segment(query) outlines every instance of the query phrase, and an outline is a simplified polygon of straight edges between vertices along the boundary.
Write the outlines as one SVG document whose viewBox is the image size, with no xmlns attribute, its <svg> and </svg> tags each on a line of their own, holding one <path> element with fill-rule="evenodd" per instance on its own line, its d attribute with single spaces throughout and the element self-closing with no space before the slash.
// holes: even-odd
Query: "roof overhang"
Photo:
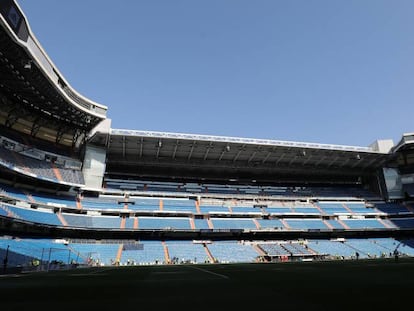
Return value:
<svg viewBox="0 0 414 311">
<path fill-rule="evenodd" d="M 1 100 L 1 110 L 6 113 L 10 124 L 16 120 L 27 118 L 29 122 L 34 123 L 34 128 L 41 127 L 49 127 L 57 130 L 61 133 L 74 133 L 74 130 L 89 131 L 105 118 L 107 108 L 84 97 L 75 91 L 64 78 L 50 59 L 33 34 L 22 11 L 15 1 L 11 0 L 0 2 L 0 93 L 7 98 L 8 105 L 5 100 Z"/>
<path fill-rule="evenodd" d="M 414 148 L 414 133 L 404 133 L 399 143 L 391 150 L 395 153 L 400 151 L 409 150 L 413 150 Z"/>
<path fill-rule="evenodd" d="M 273 180 L 280 178 L 309 175 L 317 176 L 354 177 L 369 175 L 383 165 L 389 159 L 389 154 L 377 152 L 368 147 L 362 147 L 309 143 L 260 139 L 173 133 L 111 129 L 110 133 L 96 132 L 90 139 L 90 143 L 107 147 L 107 174 L 130 176 L 164 176 L 167 172 L 168 176 L 208 177 L 212 175 L 222 178 L 254 179 L 259 178 Z"/>
</svg>

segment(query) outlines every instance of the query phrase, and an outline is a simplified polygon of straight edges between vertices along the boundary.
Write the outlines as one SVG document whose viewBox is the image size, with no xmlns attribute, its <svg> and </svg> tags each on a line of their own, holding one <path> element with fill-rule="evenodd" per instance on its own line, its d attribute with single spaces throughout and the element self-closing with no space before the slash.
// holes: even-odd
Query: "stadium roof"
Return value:
<svg viewBox="0 0 414 311">
<path fill-rule="evenodd" d="M 384 164 L 389 158 L 389 154 L 376 151 L 369 147 L 347 146 L 259 139 L 189 134 L 111 129 L 109 133 L 96 131 L 90 139 L 91 143 L 107 147 L 107 173 L 113 175 L 151 177 L 164 176 L 167 171 L 169 176 L 184 176 L 198 178 L 229 179 L 252 180 L 257 179 L 273 181 L 277 179 L 285 181 L 291 178 L 296 179 L 305 176 L 312 176 L 317 179 L 329 176 L 343 180 L 348 177 L 352 180 L 359 176 L 370 175 Z"/>
<path fill-rule="evenodd" d="M 396 152 L 402 150 L 410 150 L 414 149 L 414 133 L 404 133 L 402 138 L 398 144 L 393 148 L 393 152 Z"/>
<path fill-rule="evenodd" d="M 64 135 L 69 136 L 73 145 L 88 133 L 92 132 L 88 142 L 103 146 L 107 149 L 106 174 L 139 177 L 161 177 L 165 176 L 203 179 L 238 180 L 251 181 L 302 180 L 305 175 L 307 180 L 325 180 L 328 176 L 332 180 L 346 180 L 355 181 L 358 177 L 371 175 L 391 157 L 389 153 L 379 152 L 369 147 L 348 146 L 233 137 L 112 129 L 103 131 L 95 130 L 106 118 L 106 107 L 91 101 L 77 93 L 61 75 L 32 33 L 24 15 L 14 0 L 1 0 L 0 8 L 0 120 L 5 126 L 27 132 L 34 136 L 45 128 L 56 131 L 44 133 L 55 137 L 55 142 L 59 143 Z"/>
<path fill-rule="evenodd" d="M 14 0 L 2 0 L 0 4 L 0 110 L 3 114 L 6 126 L 11 127 L 20 120 L 24 120 L 29 123 L 33 137 L 41 127 L 51 128 L 57 131 L 57 143 L 60 135 L 68 133 L 74 136 L 76 131 L 88 132 L 106 117 L 106 107 L 90 100 L 77 93 L 63 77 L 39 43 L 31 31 L 24 15 Z"/>
</svg>

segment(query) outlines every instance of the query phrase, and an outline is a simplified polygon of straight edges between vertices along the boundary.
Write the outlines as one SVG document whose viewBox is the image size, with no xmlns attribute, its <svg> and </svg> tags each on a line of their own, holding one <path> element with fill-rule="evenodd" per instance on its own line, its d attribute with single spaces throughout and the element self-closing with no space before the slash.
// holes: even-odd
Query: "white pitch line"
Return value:
<svg viewBox="0 0 414 311">
<path fill-rule="evenodd" d="M 203 272 L 205 272 L 219 277 L 225 279 L 229 279 L 229 277 L 225 275 L 221 274 L 215 273 L 211 271 L 197 267 L 189 265 L 187 267 L 202 271 Z"/>
</svg>

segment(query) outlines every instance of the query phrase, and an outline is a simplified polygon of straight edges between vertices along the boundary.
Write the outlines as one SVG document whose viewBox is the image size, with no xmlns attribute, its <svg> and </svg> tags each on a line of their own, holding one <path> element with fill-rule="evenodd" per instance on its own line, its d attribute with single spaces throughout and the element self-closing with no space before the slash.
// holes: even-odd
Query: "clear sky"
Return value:
<svg viewBox="0 0 414 311">
<path fill-rule="evenodd" d="M 414 0 L 144 0 L 72 0 L 68 1 L 46 0 L 19 0 L 34 33 L 54 63 L 71 85 L 83 95 L 108 107 L 108 117 L 112 119 L 113 128 L 172 132 L 366 146 L 378 139 L 393 139 L 396 144 L 404 132 L 414 132 Z"/>
</svg>

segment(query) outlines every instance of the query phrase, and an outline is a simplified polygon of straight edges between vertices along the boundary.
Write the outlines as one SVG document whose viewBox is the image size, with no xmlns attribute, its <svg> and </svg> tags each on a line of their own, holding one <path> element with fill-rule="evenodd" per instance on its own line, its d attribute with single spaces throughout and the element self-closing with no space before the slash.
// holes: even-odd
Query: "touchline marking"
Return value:
<svg viewBox="0 0 414 311">
<path fill-rule="evenodd" d="M 202 271 L 203 272 L 205 272 L 219 277 L 225 279 L 229 279 L 229 277 L 225 275 L 212 272 L 208 270 L 197 267 L 191 266 L 190 265 L 188 266 L 187 267 Z"/>
</svg>

